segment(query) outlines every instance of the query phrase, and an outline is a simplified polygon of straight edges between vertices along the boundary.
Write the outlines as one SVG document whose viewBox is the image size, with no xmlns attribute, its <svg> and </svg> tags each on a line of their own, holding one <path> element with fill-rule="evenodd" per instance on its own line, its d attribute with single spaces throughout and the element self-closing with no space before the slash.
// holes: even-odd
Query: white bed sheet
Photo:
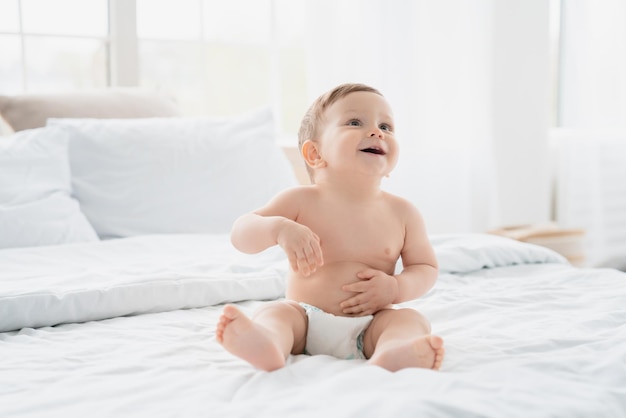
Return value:
<svg viewBox="0 0 626 418">
<path fill-rule="evenodd" d="M 265 301 L 255 299 L 279 298 L 286 265 L 279 251 L 252 257 L 239 255 L 227 244 L 226 237 L 186 236 L 159 236 L 111 241 L 107 243 L 49 247 L 47 252 L 28 251 L 0 252 L 0 313 L 10 315 L 3 307 L 12 296 L 38 293 L 75 294 L 82 277 L 86 289 L 99 292 L 139 282 L 154 284 L 156 290 L 133 293 L 123 305 L 134 310 L 125 316 L 101 309 L 98 320 L 86 319 L 90 309 L 61 296 L 57 305 L 70 301 L 77 322 L 0 333 L 0 417 L 52 416 L 121 416 L 162 417 L 185 416 L 306 416 L 379 417 L 387 416 L 466 417 L 555 417 L 626 417 L 626 274 L 607 269 L 586 270 L 569 267 L 557 255 L 541 248 L 484 236 L 436 237 L 432 238 L 443 269 L 435 288 L 423 298 L 407 304 L 421 311 L 431 320 L 434 332 L 445 337 L 447 354 L 441 371 L 409 369 L 391 373 L 358 360 L 339 360 L 326 356 L 292 356 L 287 367 L 272 373 L 258 371 L 223 350 L 213 336 L 222 303 L 234 300 L 249 313 Z M 174 304 L 153 307 L 169 291 L 162 287 L 164 277 L 178 277 L 173 298 L 182 305 L 197 292 L 219 295 L 204 297 L 205 308 L 178 309 Z M 270 271 L 258 285 L 246 284 L 255 271 Z M 196 287 L 186 287 L 187 280 L 198 280 L 198 272 L 205 270 Z M 221 271 L 235 286 L 224 280 L 214 280 Z M 53 285 L 46 287 L 44 278 L 51 276 Z M 144 310 L 135 309 L 134 298 Z M 81 273 L 80 266 L 92 266 Z"/>
</svg>

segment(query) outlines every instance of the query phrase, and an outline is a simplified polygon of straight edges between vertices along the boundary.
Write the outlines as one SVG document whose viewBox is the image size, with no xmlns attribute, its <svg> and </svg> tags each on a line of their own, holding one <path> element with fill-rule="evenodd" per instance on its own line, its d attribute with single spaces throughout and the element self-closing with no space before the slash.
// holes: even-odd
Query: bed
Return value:
<svg viewBox="0 0 626 418">
<path fill-rule="evenodd" d="M 409 369 L 391 373 L 358 360 L 340 360 L 327 356 L 291 355 L 285 368 L 271 373 L 259 371 L 225 351 L 215 340 L 215 326 L 224 303 L 235 303 L 247 312 L 283 296 L 288 263 L 278 247 L 253 256 L 239 253 L 231 245 L 227 234 L 233 219 L 279 190 L 297 183 L 286 156 L 273 140 L 273 118 L 268 108 L 230 119 L 187 118 L 171 115 L 124 119 L 48 117 L 45 126 L 27 128 L 0 140 L 0 417 L 60 416 L 69 417 L 307 416 L 357 417 L 626 417 L 626 274 L 613 269 L 572 268 L 562 256 L 546 248 L 488 234 L 437 234 L 430 237 L 441 266 L 438 282 L 424 298 L 403 304 L 420 310 L 431 320 L 434 332 L 445 338 L 446 357 L 440 371 Z"/>
</svg>

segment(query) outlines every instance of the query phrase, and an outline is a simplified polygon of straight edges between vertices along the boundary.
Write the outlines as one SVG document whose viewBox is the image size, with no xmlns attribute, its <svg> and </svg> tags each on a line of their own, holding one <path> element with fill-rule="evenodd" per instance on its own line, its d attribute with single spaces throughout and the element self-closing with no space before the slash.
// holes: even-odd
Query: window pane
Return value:
<svg viewBox="0 0 626 418">
<path fill-rule="evenodd" d="M 270 0 L 204 0 L 203 4 L 204 26 L 205 39 L 235 42 L 258 43 L 268 43 L 270 39 L 270 23 L 271 15 Z"/>
<path fill-rule="evenodd" d="M 198 0 L 137 0 L 137 29 L 139 38 L 182 40 L 189 40 L 200 39 L 201 35 L 200 26 L 201 20 Z"/>
<path fill-rule="evenodd" d="M 20 42 L 18 36 L 8 35 L 0 36 L 0 49 L 2 56 L 0 63 L 0 94 L 14 94 L 22 91 L 23 82 L 20 52 Z"/>
<path fill-rule="evenodd" d="M 141 41 L 139 45 L 140 79 L 140 85 L 145 87 L 154 88 L 175 96 L 180 108 L 185 114 L 194 115 L 202 114 L 204 110 L 204 86 L 202 85 L 203 61 L 200 45 L 195 43 L 177 42 Z"/>
<path fill-rule="evenodd" d="M 162 89 L 169 93 L 175 94 L 182 111 L 190 115 L 205 115 L 226 116 L 235 115 L 248 110 L 269 104 L 268 80 L 269 76 L 269 55 L 265 49 L 248 46 L 236 46 L 204 45 L 195 43 L 144 41 L 140 44 L 141 86 Z"/>
<path fill-rule="evenodd" d="M 25 33 L 65 34 L 91 36 L 108 36 L 108 5 L 107 0 L 22 0 L 23 24 Z"/>
<path fill-rule="evenodd" d="M 107 85 L 106 48 L 106 43 L 98 40 L 84 39 L 68 39 L 48 37 L 35 37 L 25 39 L 26 63 L 28 84 L 26 89 L 35 92 L 57 91 L 103 87 Z"/>
<path fill-rule="evenodd" d="M 17 32 L 19 29 L 19 20 L 17 2 L 19 0 L 0 0 L 0 31 L 9 32 Z"/>
</svg>

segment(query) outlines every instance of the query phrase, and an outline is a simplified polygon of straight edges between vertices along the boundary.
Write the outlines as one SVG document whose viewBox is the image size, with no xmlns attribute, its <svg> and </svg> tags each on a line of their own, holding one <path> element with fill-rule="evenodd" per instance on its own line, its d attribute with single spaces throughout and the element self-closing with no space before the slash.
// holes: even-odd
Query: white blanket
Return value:
<svg viewBox="0 0 626 418">
<path fill-rule="evenodd" d="M 240 254 L 231 247 L 227 235 L 151 235 L 123 239 L 58 246 L 5 250 L 0 252 L 0 331 L 103 319 L 120 316 L 198 307 L 250 299 L 273 299 L 283 295 L 287 268 L 284 256 L 277 247 L 254 256 Z"/>
<path fill-rule="evenodd" d="M 44 416 L 243 416 L 352 416 L 367 417 L 396 416 L 513 416 L 626 417 L 626 274 L 611 270 L 573 269 L 552 251 L 496 237 L 477 235 L 432 237 L 443 271 L 434 289 L 427 296 L 407 304 L 419 310 L 431 320 L 434 332 L 445 338 L 447 352 L 441 372 L 413 369 L 391 373 L 358 360 L 339 360 L 326 356 L 291 356 L 287 368 L 271 373 L 258 371 L 223 350 L 213 336 L 222 303 L 233 301 L 251 313 L 263 300 L 282 297 L 287 263 L 278 249 L 254 256 L 242 255 L 231 248 L 226 236 L 181 235 L 177 236 L 150 236 L 104 242 L 33 249 L 0 251 L 0 324 L 13 331 L 0 333 L 0 417 Z"/>
</svg>

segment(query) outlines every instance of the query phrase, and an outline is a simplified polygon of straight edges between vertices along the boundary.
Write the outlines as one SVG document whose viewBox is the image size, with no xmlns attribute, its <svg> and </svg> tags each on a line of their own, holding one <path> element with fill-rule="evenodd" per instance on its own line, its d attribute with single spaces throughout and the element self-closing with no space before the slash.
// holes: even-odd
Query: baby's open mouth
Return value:
<svg viewBox="0 0 626 418">
<path fill-rule="evenodd" d="M 364 149 L 363 149 L 360 151 L 365 152 L 380 155 L 385 155 L 385 153 L 382 149 L 375 147 L 369 147 Z"/>
</svg>

